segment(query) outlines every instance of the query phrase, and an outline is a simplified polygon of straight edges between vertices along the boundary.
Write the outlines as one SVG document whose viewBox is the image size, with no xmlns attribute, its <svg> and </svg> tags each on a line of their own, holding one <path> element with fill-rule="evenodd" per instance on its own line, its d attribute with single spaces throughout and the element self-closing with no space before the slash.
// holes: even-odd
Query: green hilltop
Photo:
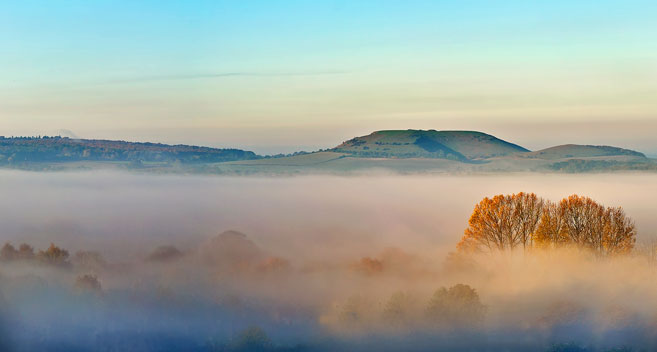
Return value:
<svg viewBox="0 0 657 352">
<path fill-rule="evenodd" d="M 353 138 L 330 150 L 332 151 L 362 157 L 387 158 L 437 158 L 461 161 L 475 161 L 495 157 L 506 156 L 517 153 L 528 152 L 527 149 L 485 133 L 473 131 L 447 131 L 425 130 L 390 130 L 386 131 L 378 131 L 366 136 Z"/>
</svg>

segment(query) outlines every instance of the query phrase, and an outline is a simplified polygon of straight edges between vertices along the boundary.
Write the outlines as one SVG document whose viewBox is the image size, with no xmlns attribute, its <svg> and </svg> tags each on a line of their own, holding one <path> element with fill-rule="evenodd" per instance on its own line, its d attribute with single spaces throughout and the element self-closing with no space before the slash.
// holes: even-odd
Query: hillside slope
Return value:
<svg viewBox="0 0 657 352">
<path fill-rule="evenodd" d="M 601 157 L 624 156 L 643 158 L 647 157 L 642 153 L 627 149 L 609 146 L 580 145 L 568 144 L 548 148 L 524 154 L 524 157 L 536 158 L 549 160 L 573 158 L 586 158 Z"/>
<path fill-rule="evenodd" d="M 530 152 L 525 148 L 484 133 L 472 131 L 447 131 L 425 130 L 390 130 L 388 131 L 378 131 L 366 136 L 353 138 L 332 149 L 331 151 L 348 154 L 357 157 L 394 158 L 439 158 L 462 161 L 472 161 L 509 155 L 517 153 Z"/>
</svg>

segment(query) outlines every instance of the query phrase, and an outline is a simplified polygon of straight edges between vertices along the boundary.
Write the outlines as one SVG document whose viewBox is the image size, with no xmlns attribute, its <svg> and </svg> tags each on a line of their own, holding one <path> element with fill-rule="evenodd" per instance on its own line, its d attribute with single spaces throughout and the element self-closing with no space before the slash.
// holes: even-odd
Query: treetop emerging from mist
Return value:
<svg viewBox="0 0 657 352">
<path fill-rule="evenodd" d="M 0 250 L 0 261 L 4 262 L 19 261 L 19 260 L 26 261 L 32 261 L 36 260 L 40 263 L 55 266 L 66 267 L 70 265 L 69 258 L 69 252 L 66 250 L 52 244 L 45 250 L 41 250 L 35 254 L 33 247 L 24 243 L 20 245 L 17 250 L 11 243 L 5 243 L 3 247 Z"/>
<path fill-rule="evenodd" d="M 627 253 L 633 249 L 636 238 L 636 231 L 633 221 L 626 216 L 621 207 L 606 207 L 587 197 L 572 195 L 556 203 L 543 199 L 532 193 L 520 193 L 510 195 L 498 195 L 491 198 L 486 197 L 476 206 L 469 220 L 469 225 L 457 247 L 462 252 L 486 252 L 510 250 L 521 248 L 525 249 L 536 248 L 553 248 L 571 246 L 589 250 L 603 256 Z"/>
</svg>

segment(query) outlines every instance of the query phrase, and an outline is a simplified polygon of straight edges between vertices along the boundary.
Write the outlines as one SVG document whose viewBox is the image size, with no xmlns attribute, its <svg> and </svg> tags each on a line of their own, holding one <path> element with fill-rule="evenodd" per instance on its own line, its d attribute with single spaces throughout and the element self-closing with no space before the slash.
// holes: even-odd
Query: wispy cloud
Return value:
<svg viewBox="0 0 657 352">
<path fill-rule="evenodd" d="M 305 76 L 341 75 L 350 73 L 349 71 L 331 70 L 327 70 L 325 71 L 315 71 L 283 72 L 233 72 L 211 73 L 176 74 L 164 75 L 158 75 L 134 77 L 122 79 L 110 80 L 106 83 L 113 83 L 117 84 L 159 81 L 188 80 L 211 79 L 215 79 L 235 77 L 282 77 Z"/>
</svg>

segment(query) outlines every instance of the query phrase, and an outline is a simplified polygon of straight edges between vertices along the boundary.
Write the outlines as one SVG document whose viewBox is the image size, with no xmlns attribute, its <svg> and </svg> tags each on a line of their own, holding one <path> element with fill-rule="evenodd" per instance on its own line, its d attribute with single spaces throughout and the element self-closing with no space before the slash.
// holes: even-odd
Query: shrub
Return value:
<svg viewBox="0 0 657 352">
<path fill-rule="evenodd" d="M 75 287 L 82 291 L 96 292 L 100 292 L 102 289 L 101 283 L 95 275 L 81 275 L 76 278 Z"/>
<path fill-rule="evenodd" d="M 430 321 L 439 327 L 452 328 L 473 328 L 478 326 L 483 322 L 486 310 L 485 306 L 480 302 L 480 298 L 476 291 L 468 285 L 458 284 L 448 289 L 444 288 L 438 289 L 432 297 L 427 308 L 427 315 Z"/>
<path fill-rule="evenodd" d="M 180 259 L 184 254 L 174 246 L 160 246 L 153 251 L 147 258 L 147 261 L 158 262 L 167 262 L 174 261 Z"/>
</svg>

